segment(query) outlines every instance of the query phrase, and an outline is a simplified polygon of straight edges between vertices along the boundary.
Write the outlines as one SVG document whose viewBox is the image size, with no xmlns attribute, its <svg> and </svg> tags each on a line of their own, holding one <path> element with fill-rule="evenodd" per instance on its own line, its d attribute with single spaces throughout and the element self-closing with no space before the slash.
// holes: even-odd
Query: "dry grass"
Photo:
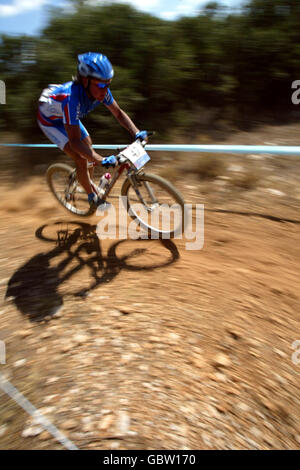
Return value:
<svg viewBox="0 0 300 470">
<path fill-rule="evenodd" d="M 257 188 L 258 184 L 261 180 L 262 179 L 262 175 L 260 171 L 256 169 L 251 168 L 249 169 L 250 168 L 246 169 L 242 172 L 235 173 L 231 176 L 229 181 L 230 185 L 231 185 L 240 189 L 247 190 L 252 190 L 256 188 Z"/>
<path fill-rule="evenodd" d="M 158 174 L 162 177 L 168 180 L 168 181 L 175 182 L 179 179 L 180 175 L 180 172 L 176 167 L 172 166 L 168 166 L 160 168 Z"/>
<path fill-rule="evenodd" d="M 227 158 L 223 155 L 220 156 L 208 153 L 209 154 L 203 154 L 193 161 L 193 163 L 186 169 L 188 173 L 192 174 L 202 181 L 202 191 L 203 189 L 203 184 L 206 180 L 209 183 L 222 177 L 226 178 L 226 183 L 227 188 L 246 190 L 252 190 L 257 188 L 259 184 L 263 181 L 264 173 L 260 165 L 253 165 L 243 159 L 242 164 L 235 158 Z M 233 170 L 232 166 L 236 166 L 237 168 Z"/>
<path fill-rule="evenodd" d="M 202 154 L 192 170 L 200 179 L 214 179 L 225 174 L 227 170 L 227 165 L 224 159 L 224 157 L 220 156 L 221 157 L 210 154 Z"/>
</svg>

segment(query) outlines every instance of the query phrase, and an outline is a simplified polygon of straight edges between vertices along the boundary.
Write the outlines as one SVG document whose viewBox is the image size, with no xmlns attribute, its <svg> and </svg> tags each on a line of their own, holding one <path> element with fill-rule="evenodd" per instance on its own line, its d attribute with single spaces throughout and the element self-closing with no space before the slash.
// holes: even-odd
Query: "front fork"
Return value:
<svg viewBox="0 0 300 470">
<path fill-rule="evenodd" d="M 154 209 L 157 206 L 158 202 L 150 185 L 147 181 L 140 181 L 138 178 L 139 175 L 144 173 L 137 173 L 133 172 L 128 174 L 128 178 L 134 190 L 142 204 L 150 211 Z M 152 206 L 150 208 L 148 205 L 141 194 L 138 188 L 141 184 L 143 184 L 147 191 L 150 198 L 152 202 Z"/>
</svg>

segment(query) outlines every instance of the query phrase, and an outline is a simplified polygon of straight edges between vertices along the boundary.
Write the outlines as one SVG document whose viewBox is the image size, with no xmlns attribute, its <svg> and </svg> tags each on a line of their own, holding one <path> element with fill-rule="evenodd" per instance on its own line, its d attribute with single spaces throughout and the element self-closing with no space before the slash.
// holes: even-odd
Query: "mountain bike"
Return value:
<svg viewBox="0 0 300 470">
<path fill-rule="evenodd" d="M 146 141 L 136 140 L 118 153 L 116 157 L 118 164 L 113 170 L 105 191 L 101 195 L 101 199 L 106 200 L 121 175 L 126 171 L 126 177 L 121 188 L 122 201 L 130 217 L 154 238 L 171 238 L 183 232 L 184 222 L 184 199 L 177 189 L 167 180 L 155 174 L 145 173 L 144 167 L 151 159 L 145 149 Z M 65 209 L 79 216 L 92 216 L 98 209 L 89 205 L 86 193 L 78 182 L 75 169 L 64 163 L 56 163 L 49 167 L 46 174 L 49 187 L 54 196 Z"/>
</svg>

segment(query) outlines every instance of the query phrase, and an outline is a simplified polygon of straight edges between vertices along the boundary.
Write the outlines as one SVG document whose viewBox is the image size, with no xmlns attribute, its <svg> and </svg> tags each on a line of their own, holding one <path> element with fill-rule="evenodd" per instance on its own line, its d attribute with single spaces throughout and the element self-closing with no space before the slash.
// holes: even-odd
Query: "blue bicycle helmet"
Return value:
<svg viewBox="0 0 300 470">
<path fill-rule="evenodd" d="M 78 72 L 81 76 L 86 77 L 91 77 L 96 78 L 100 80 L 111 80 L 114 75 L 114 71 L 112 65 L 107 57 L 100 53 L 89 52 L 82 54 L 78 55 Z"/>
</svg>

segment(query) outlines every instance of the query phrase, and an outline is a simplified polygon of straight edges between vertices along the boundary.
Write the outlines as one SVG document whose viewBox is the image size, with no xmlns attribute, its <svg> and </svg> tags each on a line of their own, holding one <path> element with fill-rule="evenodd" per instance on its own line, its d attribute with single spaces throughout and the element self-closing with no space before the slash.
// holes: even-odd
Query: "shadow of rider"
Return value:
<svg viewBox="0 0 300 470">
<path fill-rule="evenodd" d="M 140 240 L 121 240 L 111 245 L 106 256 L 103 255 L 100 241 L 96 233 L 96 226 L 75 221 L 66 223 L 60 222 L 39 227 L 36 232 L 36 238 L 56 245 L 49 252 L 36 254 L 15 272 L 9 281 L 5 298 L 11 298 L 19 310 L 33 321 L 40 321 L 48 316 L 52 316 L 63 307 L 63 296 L 59 288 L 76 274 L 84 268 L 88 267 L 92 280 L 88 287 L 83 287 L 70 295 L 85 298 L 93 290 L 99 286 L 111 282 L 122 270 L 141 271 L 150 271 L 170 265 L 179 259 L 179 253 L 174 243 L 169 240 L 158 240 L 154 242 L 166 251 L 167 259 L 146 266 L 134 265 L 134 259 L 147 252 L 147 248 L 139 248 Z M 116 252 L 119 246 L 125 242 L 130 243 L 134 249 L 125 255 L 118 257 Z M 46 236 L 47 230 L 53 233 L 53 228 L 55 235 L 50 238 Z M 55 260 L 57 265 L 53 266 Z M 72 229 L 72 225 L 76 227 Z"/>
</svg>

